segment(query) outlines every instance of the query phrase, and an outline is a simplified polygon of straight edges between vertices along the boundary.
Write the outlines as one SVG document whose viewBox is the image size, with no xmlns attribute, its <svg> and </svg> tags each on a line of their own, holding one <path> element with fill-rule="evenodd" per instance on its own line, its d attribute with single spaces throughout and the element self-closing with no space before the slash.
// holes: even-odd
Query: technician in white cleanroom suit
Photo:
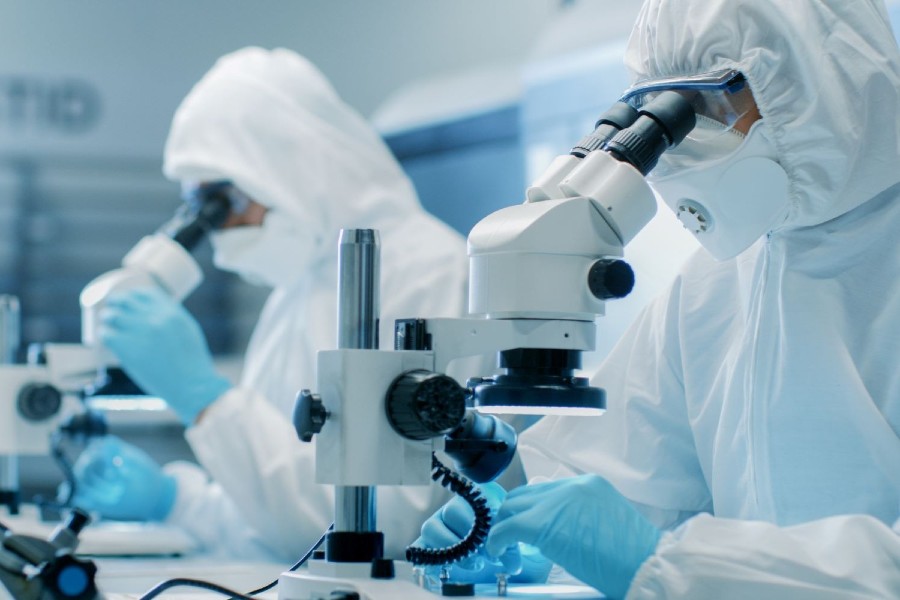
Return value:
<svg viewBox="0 0 900 600">
<path fill-rule="evenodd" d="M 392 347 L 392 324 L 396 317 L 464 315 L 467 286 L 467 260 L 464 238 L 422 210 L 410 182 L 376 132 L 344 102 L 315 66 L 291 51 L 248 48 L 221 58 L 185 98 L 175 115 L 166 146 L 164 172 L 169 178 L 188 183 L 230 181 L 251 203 L 228 223 L 246 223 L 212 234 L 215 264 L 273 289 L 250 341 L 240 385 L 235 387 L 216 374 L 200 330 L 184 309 L 161 294 L 142 292 L 111 300 L 104 317 L 104 342 L 119 356 L 124 367 L 145 390 L 163 397 L 189 427 L 185 435 L 197 457 L 216 483 L 209 483 L 201 470 L 171 464 L 164 474 L 155 472 L 137 451 L 114 440 L 96 445 L 80 461 L 77 503 L 122 518 L 167 517 L 216 549 L 226 548 L 249 524 L 273 555 L 288 561 L 307 549 L 326 530 L 333 516 L 332 487 L 314 484 L 314 445 L 300 442 L 289 420 L 296 393 L 302 388 L 315 388 L 316 351 L 336 347 L 337 238 L 341 228 L 376 228 L 381 234 L 381 346 Z M 379 487 L 379 527 L 386 532 L 387 553 L 396 555 L 417 536 L 420 521 L 407 515 L 428 513 L 448 497 L 438 486 L 410 488 Z M 134 494 L 109 498 L 114 483 L 149 494 L 173 484 L 176 491 L 163 498 L 138 501 Z M 156 480 L 165 485 L 142 485 L 134 480 Z M 117 456 L 126 468 L 108 467 Z"/>
<path fill-rule="evenodd" d="M 698 127 L 651 172 L 651 183 L 706 248 L 689 260 L 669 291 L 648 307 L 604 362 L 592 382 L 608 391 L 608 412 L 600 418 L 548 417 L 521 436 L 519 450 L 528 474 L 552 479 L 511 491 L 501 506 L 485 548 L 494 556 L 516 540 L 530 543 L 575 576 L 616 598 L 900 598 L 900 178 L 900 55 L 880 0 L 648 0 L 642 8 L 625 58 L 637 84 L 627 95 L 635 105 L 664 89 L 676 89 L 691 99 L 698 114 Z M 460 534 L 460 512 L 453 501 L 425 524 L 420 544 Z"/>
</svg>

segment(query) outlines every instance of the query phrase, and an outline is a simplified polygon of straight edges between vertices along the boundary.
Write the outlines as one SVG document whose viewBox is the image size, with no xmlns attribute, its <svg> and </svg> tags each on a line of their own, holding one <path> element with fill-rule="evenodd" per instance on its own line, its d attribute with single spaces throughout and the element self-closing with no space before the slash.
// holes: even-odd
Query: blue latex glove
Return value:
<svg viewBox="0 0 900 600">
<path fill-rule="evenodd" d="M 510 576 L 511 581 L 528 583 L 545 581 L 552 564 L 533 547 L 515 544 L 508 548 L 497 558 L 488 557 L 483 548 L 474 555 L 449 567 L 451 580 L 480 583 L 488 583 L 496 581 L 496 574 L 503 572 Z M 448 547 L 458 542 L 467 535 L 474 522 L 474 511 L 466 501 L 457 496 L 436 512 L 422 525 L 420 537 L 414 542 L 414 546 L 434 548 Z M 478 487 L 487 502 L 492 515 L 496 514 L 506 495 L 505 491 L 499 484 L 492 482 Z"/>
<path fill-rule="evenodd" d="M 74 466 L 76 489 L 73 505 L 88 511 L 98 513 L 105 518 L 117 520 L 163 520 L 170 512 L 176 496 L 176 482 L 174 478 L 163 473 L 159 465 L 142 450 L 113 436 L 107 436 L 92 441 L 79 457 Z"/>
<path fill-rule="evenodd" d="M 506 548 L 518 542 L 533 544 L 547 557 L 573 575 L 612 598 L 621 598 L 625 596 L 637 570 L 646 559 L 653 554 L 660 538 L 660 531 L 648 521 L 606 480 L 595 474 L 576 477 L 521 487 L 511 492 L 500 509 L 486 544 L 487 552 L 493 556 L 501 555 Z"/>
<path fill-rule="evenodd" d="M 216 372 L 208 346 L 199 325 L 183 306 L 158 289 L 127 290 L 110 296 L 100 314 L 101 323 L 100 336 L 102 343 L 115 354 L 128 374 L 146 393 L 163 398 L 186 425 L 193 424 L 198 414 L 231 387 L 230 383 Z"/>
</svg>

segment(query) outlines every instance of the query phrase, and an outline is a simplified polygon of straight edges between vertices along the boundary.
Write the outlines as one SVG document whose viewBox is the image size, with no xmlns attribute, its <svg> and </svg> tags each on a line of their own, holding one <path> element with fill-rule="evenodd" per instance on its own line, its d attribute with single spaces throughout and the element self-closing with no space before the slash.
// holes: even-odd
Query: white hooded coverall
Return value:
<svg viewBox="0 0 900 600">
<path fill-rule="evenodd" d="M 316 485 L 314 444 L 301 443 L 289 421 L 295 397 L 300 388 L 316 389 L 316 351 L 336 348 L 337 322 L 337 253 L 340 228 L 373 228 L 379 230 L 381 243 L 381 348 L 392 348 L 393 319 L 404 317 L 459 316 L 464 315 L 467 287 L 467 262 L 464 238 L 423 210 L 410 183 L 377 133 L 354 111 L 342 102 L 322 74 L 309 62 L 289 50 L 248 48 L 223 57 L 195 86 L 176 112 L 166 146 L 164 172 L 169 178 L 185 181 L 229 180 L 260 204 L 289 217 L 307 248 L 303 253 L 267 257 L 273 261 L 287 261 L 285 272 L 294 274 L 275 287 L 266 303 L 247 349 L 241 383 L 218 399 L 185 435 L 198 459 L 217 483 L 209 483 L 199 470 L 174 465 L 168 469 L 178 477 L 178 495 L 170 520 L 194 534 L 209 549 L 235 556 L 257 557 L 260 541 L 272 559 L 294 560 L 307 550 L 329 526 L 334 514 L 332 486 Z M 386 554 L 396 556 L 417 537 L 422 519 L 449 498 L 439 486 L 378 488 L 378 526 L 386 535 Z"/>
<path fill-rule="evenodd" d="M 734 259 L 716 263 L 703 249 L 689 260 L 668 292 L 651 304 L 618 343 L 592 381 L 608 391 L 608 412 L 600 418 L 548 417 L 523 435 L 519 447 L 528 476 L 558 477 L 596 472 L 610 481 L 660 527 L 671 528 L 633 580 L 628 598 L 900 598 L 900 177 L 900 57 L 881 0 L 647 0 L 628 45 L 626 62 L 636 81 L 734 68 L 745 74 L 790 180 L 790 212 L 785 222 Z"/>
</svg>

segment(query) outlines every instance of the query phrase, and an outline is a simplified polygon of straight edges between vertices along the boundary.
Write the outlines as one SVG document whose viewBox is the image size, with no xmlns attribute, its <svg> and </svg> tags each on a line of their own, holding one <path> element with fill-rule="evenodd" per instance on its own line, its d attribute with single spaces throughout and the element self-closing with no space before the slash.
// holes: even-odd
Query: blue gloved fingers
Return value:
<svg viewBox="0 0 900 600">
<path fill-rule="evenodd" d="M 72 503 L 90 511 L 98 512 L 105 518 L 124 520 L 158 520 L 166 517 L 174 504 L 177 485 L 173 477 L 164 474 L 158 464 L 144 451 L 115 437 L 108 436 L 91 442 L 76 462 L 74 469 L 76 480 L 76 493 Z"/>
<path fill-rule="evenodd" d="M 497 567 L 508 575 L 512 576 L 520 574 L 523 569 L 523 563 L 518 543 L 507 548 L 500 556 L 492 561 L 498 563 Z M 486 549 L 482 549 L 482 553 L 487 555 Z"/>
<path fill-rule="evenodd" d="M 511 514 L 496 522 L 489 533 L 485 546 L 486 553 L 492 557 L 499 557 L 511 546 L 519 542 L 535 545 L 540 548 L 546 522 L 547 513 L 540 506 L 533 506 L 515 514 Z"/>
<path fill-rule="evenodd" d="M 542 583 L 546 581 L 551 569 L 553 565 L 552 561 L 543 556 L 537 548 L 529 544 L 519 543 L 518 547 L 521 558 L 521 571 L 512 581 L 523 583 Z"/>
<path fill-rule="evenodd" d="M 457 542 L 467 535 L 474 523 L 474 511 L 468 503 L 459 496 L 453 498 L 442 507 L 439 512 L 440 520 L 455 537 Z"/>
<path fill-rule="evenodd" d="M 446 506 L 437 512 L 422 525 L 420 537 L 412 544 L 419 547 L 434 548 L 446 548 L 456 544 L 464 537 L 451 530 L 441 517 Z M 475 554 L 459 562 L 457 566 L 469 571 L 477 571 L 484 567 L 484 561 Z M 471 528 L 471 521 L 467 527 Z"/>
<path fill-rule="evenodd" d="M 160 289 L 153 287 L 142 287 L 116 291 L 111 293 L 105 300 L 106 305 L 120 307 L 128 309 L 131 308 L 138 309 L 147 307 L 167 300 L 171 300 L 171 297 Z"/>
<path fill-rule="evenodd" d="M 437 513 L 430 518 L 422 525 L 420 537 L 412 545 L 429 548 L 441 548 L 450 546 L 460 541 L 461 538 L 446 525 L 440 517 L 440 513 L 444 509 L 440 509 Z"/>
<path fill-rule="evenodd" d="M 232 387 L 230 382 L 217 373 L 206 339 L 198 322 L 186 309 L 160 289 L 147 288 L 130 290 L 111 296 L 101 314 L 100 340 L 118 359 L 122 367 L 137 385 L 147 393 L 164 399 L 186 425 L 192 425 L 201 411 Z"/>
</svg>

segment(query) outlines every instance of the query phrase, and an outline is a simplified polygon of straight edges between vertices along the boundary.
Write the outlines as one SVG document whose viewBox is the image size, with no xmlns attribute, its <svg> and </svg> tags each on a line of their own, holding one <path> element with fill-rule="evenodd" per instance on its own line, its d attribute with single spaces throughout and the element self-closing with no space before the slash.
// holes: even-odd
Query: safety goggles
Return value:
<svg viewBox="0 0 900 600">
<path fill-rule="evenodd" d="M 736 70 L 729 69 L 692 76 L 663 78 L 642 82 L 626 90 L 620 100 L 639 110 L 664 91 L 676 91 L 690 101 L 697 118 L 696 125 L 679 145 L 666 151 L 650 177 L 659 177 L 703 163 L 719 159 L 732 153 L 742 144 L 745 136 L 734 126 L 744 117 L 755 111 L 756 104 L 749 86 L 743 74 Z"/>
<path fill-rule="evenodd" d="M 182 199 L 186 204 L 189 211 L 199 211 L 202 206 L 212 198 L 220 198 L 224 195 L 229 201 L 231 213 L 239 215 L 244 213 L 250 205 L 250 197 L 229 181 L 218 181 L 202 183 L 186 182 L 182 184 Z"/>
<path fill-rule="evenodd" d="M 755 103 L 748 84 L 743 74 L 733 68 L 692 76 L 663 78 L 641 82 L 625 91 L 620 100 L 639 110 L 661 93 L 665 91 L 677 91 L 690 101 L 695 113 L 700 117 L 705 117 L 721 124 L 725 129 L 732 128 L 739 119 L 754 109 Z"/>
</svg>

